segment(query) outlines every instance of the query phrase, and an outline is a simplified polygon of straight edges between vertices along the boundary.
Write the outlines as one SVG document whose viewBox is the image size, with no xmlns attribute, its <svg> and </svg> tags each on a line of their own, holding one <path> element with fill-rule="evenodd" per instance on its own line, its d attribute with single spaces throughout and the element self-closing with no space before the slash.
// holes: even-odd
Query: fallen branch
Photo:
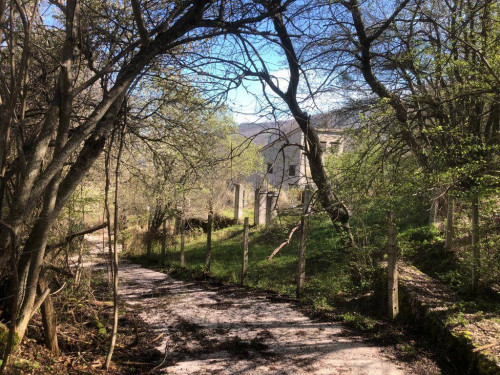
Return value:
<svg viewBox="0 0 500 375">
<path fill-rule="evenodd" d="M 50 263 L 46 262 L 44 265 L 44 268 L 55 272 L 70 278 L 74 277 L 74 274 L 62 268 L 56 266 Z"/>
<path fill-rule="evenodd" d="M 473 348 L 473 352 L 479 352 L 486 349 L 500 345 L 500 341 L 496 341 L 489 344 L 478 347 L 474 349 Z"/>
<path fill-rule="evenodd" d="M 102 301 L 96 300 L 94 301 L 90 301 L 88 302 L 94 305 L 99 306 L 113 307 L 113 301 Z"/>
<path fill-rule="evenodd" d="M 274 250 L 271 255 L 267 257 L 267 259 L 268 261 L 272 259 L 283 247 L 290 243 L 291 240 L 294 233 L 301 227 L 300 221 L 290 232 L 287 239 Z"/>
<path fill-rule="evenodd" d="M 165 333 L 163 332 L 161 333 L 155 338 L 150 342 L 153 343 L 157 341 L 163 337 L 164 335 L 165 337 Z"/>
<path fill-rule="evenodd" d="M 106 222 L 105 222 L 100 224 L 82 231 L 70 234 L 71 235 L 66 236 L 64 240 L 58 243 L 50 245 L 47 246 L 47 250 L 51 250 L 65 246 L 69 244 L 74 238 L 82 236 L 96 231 L 102 229 L 106 227 L 108 223 Z"/>
<path fill-rule="evenodd" d="M 164 356 L 161 362 L 147 373 L 148 374 L 155 374 L 158 369 L 162 368 L 162 367 L 167 360 L 169 353 L 170 353 L 169 348 L 169 340 L 168 338 L 166 344 L 165 342 Z"/>
<path fill-rule="evenodd" d="M 30 316 L 30 320 L 36 312 L 41 306 L 50 293 L 50 288 L 47 288 L 39 298 L 34 305 L 34 306 L 32 309 Z"/>
<path fill-rule="evenodd" d="M 65 281 L 62 286 L 57 290 L 55 292 L 51 293 L 51 296 L 53 296 L 57 294 L 61 291 L 62 291 L 64 287 L 65 287 L 67 283 Z"/>
</svg>

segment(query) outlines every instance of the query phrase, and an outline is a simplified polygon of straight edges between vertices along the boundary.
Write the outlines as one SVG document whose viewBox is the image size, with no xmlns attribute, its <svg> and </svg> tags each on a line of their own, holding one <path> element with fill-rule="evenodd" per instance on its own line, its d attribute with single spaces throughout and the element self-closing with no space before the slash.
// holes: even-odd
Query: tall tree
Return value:
<svg viewBox="0 0 500 375">
<path fill-rule="evenodd" d="M 221 27 L 229 23 L 233 31 L 267 17 L 256 3 L 235 2 L 229 10 L 221 4 L 204 0 L 180 3 L 155 1 L 147 3 L 133 2 L 133 9 L 120 3 L 69 0 L 65 3 L 55 2 L 10 2 L 3 10 L 5 2 L 0 3 L 0 23 L 3 39 L 7 40 L 7 50 L 0 58 L 1 81 L 0 94 L 2 105 L 0 155 L 2 174 L 2 199 L 9 204 L 2 206 L 2 219 L 12 230 L 22 245 L 19 249 L 19 279 L 18 304 L 11 308 L 19 310 L 16 330 L 20 338 L 24 336 L 36 298 L 36 289 L 52 224 L 79 183 L 100 154 L 119 114 L 123 99 L 128 91 L 141 89 L 137 83 L 152 64 L 160 61 L 173 65 L 182 55 L 183 47 L 228 32 Z M 4 269 L 13 237 L 3 227 L 0 233 L 0 261 Z M 33 27 L 37 30 L 36 39 L 32 31 Z"/>
</svg>

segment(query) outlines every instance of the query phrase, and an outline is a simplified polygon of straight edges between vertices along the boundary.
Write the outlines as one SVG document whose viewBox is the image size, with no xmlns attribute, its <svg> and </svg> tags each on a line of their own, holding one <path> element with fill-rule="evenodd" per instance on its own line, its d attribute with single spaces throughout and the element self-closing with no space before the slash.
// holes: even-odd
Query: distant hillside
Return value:
<svg viewBox="0 0 500 375">
<path fill-rule="evenodd" d="M 298 128 L 297 122 L 293 119 L 286 120 L 277 122 L 271 121 L 256 123 L 250 123 L 248 122 L 239 124 L 238 129 L 239 134 L 252 139 L 253 142 L 259 145 L 264 145 L 268 143 L 269 137 L 273 140 Z M 356 127 L 359 123 L 359 115 L 353 112 L 338 110 L 323 114 L 314 115 L 311 119 L 313 126 L 319 128 L 342 129 Z"/>
<path fill-rule="evenodd" d="M 269 136 L 275 139 L 281 135 L 286 134 L 290 132 L 298 127 L 297 123 L 293 120 L 289 120 L 281 121 L 276 122 L 270 121 L 258 123 L 243 123 L 239 125 L 239 134 L 240 134 L 248 138 L 253 138 L 252 141 L 259 145 L 264 145 L 268 143 Z"/>
</svg>

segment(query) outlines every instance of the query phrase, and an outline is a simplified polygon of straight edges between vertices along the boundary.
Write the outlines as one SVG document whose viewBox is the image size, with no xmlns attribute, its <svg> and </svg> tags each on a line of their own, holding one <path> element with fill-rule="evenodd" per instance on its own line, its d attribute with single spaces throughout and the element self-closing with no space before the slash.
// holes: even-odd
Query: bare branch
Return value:
<svg viewBox="0 0 500 375">
<path fill-rule="evenodd" d="M 82 231 L 73 233 L 67 236 L 66 236 L 64 240 L 58 243 L 50 245 L 47 246 L 47 250 L 49 250 L 69 245 L 74 238 L 83 236 L 87 234 L 91 233 L 104 228 L 107 226 L 107 222 L 106 222 L 99 224 L 90 228 L 88 228 Z"/>
<path fill-rule="evenodd" d="M 282 248 L 290 243 L 294 233 L 301 227 L 301 222 L 299 222 L 290 232 L 287 239 L 274 250 L 271 255 L 267 257 L 267 259 L 268 261 L 272 259 Z"/>
<path fill-rule="evenodd" d="M 140 0 L 131 0 L 132 7 L 135 21 L 140 37 L 142 46 L 146 46 L 149 44 L 150 40 L 149 34 L 146 28 L 144 20 L 142 16 L 140 5 Z"/>
</svg>

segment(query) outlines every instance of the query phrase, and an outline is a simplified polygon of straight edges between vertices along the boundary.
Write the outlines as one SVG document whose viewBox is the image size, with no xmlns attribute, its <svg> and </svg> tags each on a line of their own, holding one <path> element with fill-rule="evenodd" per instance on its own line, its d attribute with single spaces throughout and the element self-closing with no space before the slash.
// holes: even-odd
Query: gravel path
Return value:
<svg viewBox="0 0 500 375">
<path fill-rule="evenodd" d="M 120 266 L 120 298 L 159 334 L 150 340 L 165 356 L 164 363 L 154 372 L 160 374 L 292 374 L 393 375 L 407 374 L 411 371 L 392 358 L 380 348 L 341 334 L 342 328 L 339 324 L 313 321 L 288 303 L 270 301 L 265 293 L 255 293 L 244 288 L 208 285 L 175 280 L 166 275 L 123 260 Z"/>
<path fill-rule="evenodd" d="M 254 295 L 240 288 L 205 286 L 175 280 L 164 274 L 130 263 L 122 263 L 120 276 L 122 281 L 121 298 L 140 313 L 140 317 L 153 326 L 163 338 L 157 340 L 157 348 L 166 354 L 163 372 L 170 374 L 311 374 L 395 375 L 409 373 L 384 354 L 380 348 L 363 343 L 341 335 L 341 326 L 337 324 L 314 322 L 287 303 L 272 302 L 263 295 Z"/>
</svg>

